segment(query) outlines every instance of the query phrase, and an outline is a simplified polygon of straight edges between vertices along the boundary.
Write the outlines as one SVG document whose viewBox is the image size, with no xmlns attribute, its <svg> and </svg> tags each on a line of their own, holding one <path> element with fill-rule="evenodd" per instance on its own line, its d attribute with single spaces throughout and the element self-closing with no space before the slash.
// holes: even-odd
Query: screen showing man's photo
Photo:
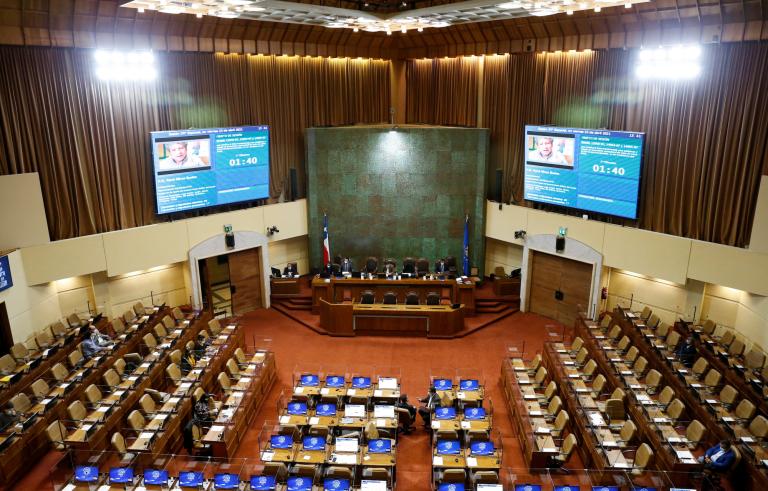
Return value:
<svg viewBox="0 0 768 491">
<path fill-rule="evenodd" d="M 573 167 L 575 139 L 576 138 L 550 135 L 528 135 L 527 148 L 527 162 L 534 164 L 541 164 L 566 167 Z"/>
<path fill-rule="evenodd" d="M 157 159 L 157 169 L 162 172 L 171 171 L 199 170 L 210 167 L 210 142 L 208 138 L 201 139 L 170 141 L 157 143 L 156 153 Z"/>
</svg>

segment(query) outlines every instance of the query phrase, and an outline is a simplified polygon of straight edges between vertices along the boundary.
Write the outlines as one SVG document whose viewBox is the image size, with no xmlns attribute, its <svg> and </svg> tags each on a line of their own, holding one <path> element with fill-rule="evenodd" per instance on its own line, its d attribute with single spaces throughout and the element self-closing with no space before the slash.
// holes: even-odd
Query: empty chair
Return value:
<svg viewBox="0 0 768 491">
<path fill-rule="evenodd" d="M 768 433 L 768 419 L 761 415 L 757 415 L 751 422 L 748 428 L 750 432 L 753 436 L 761 439 L 765 438 Z"/>
<path fill-rule="evenodd" d="M 217 336 L 223 329 L 221 325 L 219 320 L 214 318 L 215 319 L 211 319 L 208 323 L 209 328 L 211 331 L 212 335 Z"/>
<path fill-rule="evenodd" d="M 608 328 L 611 324 L 612 318 L 610 313 L 605 313 L 600 323 L 600 327 L 604 328 Z"/>
<path fill-rule="evenodd" d="M 87 400 L 89 404 L 94 405 L 98 404 L 102 400 L 103 396 L 101 390 L 94 384 L 90 384 L 85 390 L 86 401 Z"/>
<path fill-rule="evenodd" d="M 633 473 L 637 473 L 643 470 L 649 466 L 653 459 L 654 454 L 651 448 L 648 444 L 644 443 L 638 447 L 635 455 L 633 465 Z"/>
<path fill-rule="evenodd" d="M 608 399 L 605 403 L 605 414 L 609 421 L 609 425 L 614 426 L 621 424 L 626 420 L 626 413 L 624 401 L 621 399 Z"/>
<path fill-rule="evenodd" d="M 655 331 L 655 335 L 661 339 L 665 339 L 668 335 L 670 330 L 670 326 L 667 323 L 661 322 L 657 327 Z"/>
<path fill-rule="evenodd" d="M 57 321 L 53 323 L 52 323 L 50 327 L 52 332 L 54 336 L 59 337 L 63 337 L 67 335 L 67 329 L 61 321 Z"/>
<path fill-rule="evenodd" d="M 230 391 L 232 387 L 231 386 L 231 381 L 227 374 L 223 372 L 222 372 L 217 376 L 217 380 L 222 390 L 226 392 Z"/>
<path fill-rule="evenodd" d="M 728 356 L 741 356 L 744 350 L 745 346 L 744 342 L 739 339 L 735 339 L 731 344 L 728 349 Z"/>
<path fill-rule="evenodd" d="M 79 399 L 70 404 L 67 408 L 67 412 L 71 421 L 80 421 L 84 420 L 87 415 L 87 410 L 83 403 Z"/>
<path fill-rule="evenodd" d="M 706 429 L 704 425 L 697 420 L 693 420 L 686 429 L 686 439 L 689 440 L 690 444 L 692 448 L 696 448 L 705 435 L 706 433 Z"/>
<path fill-rule="evenodd" d="M 569 421 L 569 417 L 568 413 L 564 410 L 560 410 L 560 411 L 555 419 L 551 433 L 553 437 L 560 437 L 564 431 L 566 426 Z"/>
<path fill-rule="evenodd" d="M 577 353 L 582 349 L 584 341 L 581 337 L 577 336 L 578 337 L 575 337 L 570 347 L 570 353 L 573 354 Z"/>
<path fill-rule="evenodd" d="M 639 316 L 643 321 L 647 321 L 650 317 L 652 313 L 652 311 L 649 306 L 646 305 L 641 311 Z"/>
<path fill-rule="evenodd" d="M 467 478 L 465 470 L 461 468 L 453 469 L 449 468 L 442 471 L 438 471 L 437 480 L 438 484 L 449 483 L 459 483 L 464 484 Z"/>
<path fill-rule="evenodd" d="M 738 397 L 739 393 L 733 386 L 726 384 L 721 390 L 719 396 L 719 400 L 724 406 L 729 407 L 733 405 L 736 401 Z"/>
<path fill-rule="evenodd" d="M 738 420 L 746 421 L 750 419 L 755 415 L 756 411 L 756 407 L 751 401 L 747 399 L 743 399 L 736 407 L 734 411 L 734 415 Z"/>
<path fill-rule="evenodd" d="M 637 428 L 634 422 L 630 420 L 626 420 L 623 425 L 620 431 L 619 435 L 620 441 L 623 445 L 627 445 L 632 442 L 635 437 L 637 433 Z"/>
<path fill-rule="evenodd" d="M 159 323 L 154 326 L 153 330 L 158 339 L 162 339 L 168 336 L 168 332 L 164 326 L 163 324 Z"/>
<path fill-rule="evenodd" d="M 760 369 L 764 365 L 766 358 L 764 353 L 754 345 L 750 350 L 745 356 L 745 365 L 750 369 Z"/>
<path fill-rule="evenodd" d="M 13 358 L 18 362 L 25 362 L 31 353 L 23 343 L 15 343 L 11 348 L 10 353 Z"/>
<path fill-rule="evenodd" d="M 384 293 L 383 298 L 383 303 L 386 304 L 392 305 L 397 303 L 397 296 L 394 292 L 390 291 Z"/>
<path fill-rule="evenodd" d="M 35 398 L 40 399 L 45 398 L 50 391 L 50 386 L 42 379 L 37 379 L 29 386 Z"/>
<path fill-rule="evenodd" d="M 240 371 L 239 367 L 234 358 L 231 358 L 227 361 L 226 366 L 227 370 L 232 378 L 236 379 L 240 377 Z"/>
<path fill-rule="evenodd" d="M 36 333 L 35 338 L 37 345 L 42 349 L 50 347 L 54 342 L 53 337 L 50 332 L 47 328 Z"/>
<path fill-rule="evenodd" d="M 122 317 L 125 323 L 129 324 L 136 320 L 138 316 L 136 314 L 133 310 L 134 309 L 129 309 L 124 312 Z"/>
<path fill-rule="evenodd" d="M 77 368 L 81 363 L 85 361 L 79 347 L 69 353 L 68 358 L 69 363 L 72 368 Z"/>
<path fill-rule="evenodd" d="M 361 298 L 360 303 L 363 304 L 373 304 L 375 300 L 374 292 L 370 290 L 366 290 L 361 293 Z"/>
<path fill-rule="evenodd" d="M 575 363 L 579 366 L 583 366 L 589 354 L 588 350 L 584 347 L 582 347 L 577 353 L 575 359 Z"/>
<path fill-rule="evenodd" d="M 709 365 L 708 361 L 704 357 L 699 357 L 694 364 L 691 370 L 692 374 L 698 379 L 700 379 L 708 369 Z"/>
<path fill-rule="evenodd" d="M 594 373 L 597 368 L 597 364 L 594 360 L 590 359 L 584 366 L 582 370 L 584 375 L 587 379 L 591 379 L 594 374 Z"/>
<path fill-rule="evenodd" d="M 605 387 L 606 383 L 606 378 L 602 374 L 598 374 L 594 379 L 591 387 L 593 395 L 596 397 L 600 395 Z"/>
<path fill-rule="evenodd" d="M 126 363 L 124 359 L 123 358 L 119 358 L 114 362 L 113 367 L 117 373 L 121 376 L 121 378 L 125 375 Z"/>
<path fill-rule="evenodd" d="M 157 411 L 156 405 L 154 400 L 149 394 L 145 394 L 139 399 L 139 404 L 144 414 L 149 416 Z"/>
<path fill-rule="evenodd" d="M 712 319 L 708 319 L 706 320 L 705 320 L 701 327 L 702 332 L 707 335 L 712 335 L 714 332 L 716 328 L 716 323 L 711 320 Z"/>
<path fill-rule="evenodd" d="M 553 418 L 556 416 L 562 407 L 562 402 L 559 396 L 554 396 L 549 403 L 546 410 L 547 414 Z"/>
<path fill-rule="evenodd" d="M 402 273 L 407 274 L 414 274 L 415 272 L 415 262 L 414 258 L 410 257 L 407 257 L 403 259 Z"/>
<path fill-rule="evenodd" d="M 171 363 L 176 363 L 174 364 L 180 365 L 182 358 L 182 354 L 181 350 L 177 349 L 174 349 L 169 355 L 169 359 Z"/>
<path fill-rule="evenodd" d="M 61 421 L 57 420 L 49 424 L 46 430 L 46 435 L 53 445 L 55 449 L 60 450 L 65 450 L 65 441 L 67 433 L 67 430 L 64 424 Z"/>
<path fill-rule="evenodd" d="M 542 356 L 538 353 L 531 361 L 528 366 L 528 373 L 531 377 L 532 376 L 536 373 L 541 366 L 542 362 Z"/>
<path fill-rule="evenodd" d="M 659 324 L 660 322 L 660 318 L 655 314 L 651 314 L 651 315 L 646 323 L 646 325 L 652 329 L 656 328 Z"/>
<path fill-rule="evenodd" d="M 651 369 L 646 376 L 645 381 L 646 389 L 649 394 L 655 394 L 658 388 L 661 383 L 662 377 L 661 373 L 654 369 Z"/>
<path fill-rule="evenodd" d="M 245 365 L 247 364 L 248 360 L 245 353 L 242 349 L 242 348 L 238 347 L 235 351 L 234 354 L 237 361 L 239 365 Z"/>
<path fill-rule="evenodd" d="M 680 335 L 677 331 L 673 331 L 669 333 L 666 339 L 665 346 L 668 351 L 674 351 L 678 345 L 681 339 Z"/>
<path fill-rule="evenodd" d="M 543 384 L 546 378 L 548 373 L 545 367 L 541 366 L 539 369 L 536 373 L 533 383 L 534 387 L 541 387 Z"/>
<path fill-rule="evenodd" d="M 60 363 L 56 363 L 51 369 L 51 374 L 55 380 L 59 381 L 65 381 L 68 376 L 69 372 L 64 365 Z"/>
<path fill-rule="evenodd" d="M 353 475 L 351 469 L 347 467 L 335 466 L 330 466 L 325 473 L 325 478 L 336 479 L 346 479 L 352 482 Z"/>
<path fill-rule="evenodd" d="M 470 478 L 473 486 L 477 487 L 479 484 L 499 484 L 499 477 L 497 471 L 485 470 L 481 470 L 473 473 Z"/>
<path fill-rule="evenodd" d="M 380 467 L 364 467 L 363 470 L 362 477 L 366 479 L 386 481 L 387 485 L 387 489 L 391 489 L 391 475 L 388 469 Z"/>
<path fill-rule="evenodd" d="M 622 330 L 621 332 L 621 328 L 618 324 L 613 326 L 610 330 L 608 334 L 608 337 L 612 340 L 617 340 L 621 336 Z"/>
<path fill-rule="evenodd" d="M 19 413 L 24 414 L 28 412 L 32 407 L 32 403 L 28 396 L 24 393 L 19 393 L 10 400 L 14 410 Z"/>
<path fill-rule="evenodd" d="M 80 318 L 76 313 L 72 313 L 67 317 L 67 321 L 70 326 L 74 328 L 83 325 L 83 321 Z"/>
<path fill-rule="evenodd" d="M 162 322 L 165 328 L 169 330 L 173 329 L 175 327 L 175 323 L 173 319 L 170 315 L 165 315 L 162 320 Z"/>
<path fill-rule="evenodd" d="M 39 346 L 37 344 L 34 333 L 33 335 L 32 333 L 24 342 L 25 347 L 26 346 L 28 350 L 33 351 L 37 351 L 39 350 Z"/>
<path fill-rule="evenodd" d="M 558 468 L 563 467 L 570 457 L 577 444 L 577 440 L 575 435 L 571 433 L 564 439 L 559 453 L 551 458 L 547 467 L 554 468 Z"/>
<path fill-rule="evenodd" d="M 629 365 L 633 365 L 639 355 L 639 350 L 635 346 L 631 346 L 627 351 L 625 355 L 624 354 L 624 359 Z"/>
<path fill-rule="evenodd" d="M 112 447 L 119 455 L 123 461 L 124 464 L 129 462 L 133 460 L 134 454 L 128 452 L 127 446 L 125 440 L 123 436 L 120 432 L 113 433 L 110 441 Z"/>
<path fill-rule="evenodd" d="M 549 402 L 552 398 L 557 392 L 557 383 L 553 380 L 549 382 L 549 383 L 545 389 L 543 395 L 539 397 L 545 401 L 545 402 Z"/>
<path fill-rule="evenodd" d="M 137 432 L 137 433 L 144 429 L 146 425 L 146 419 L 139 410 L 132 410 L 128 417 L 128 423 L 131 429 Z"/>
<path fill-rule="evenodd" d="M 659 394 L 657 401 L 657 403 L 665 407 L 671 402 L 675 395 L 674 389 L 669 386 L 665 386 Z"/>
<path fill-rule="evenodd" d="M 406 295 L 406 302 L 405 300 L 406 305 L 418 305 L 419 303 L 419 296 L 417 292 L 413 291 L 409 291 Z"/>
<path fill-rule="evenodd" d="M 107 387 L 114 388 L 120 384 L 121 380 L 117 372 L 113 369 L 108 369 L 102 376 L 103 381 Z"/>
<path fill-rule="evenodd" d="M 725 330 L 719 341 L 719 344 L 725 347 L 729 347 L 731 343 L 735 340 L 735 336 L 732 330 Z"/>
<path fill-rule="evenodd" d="M 144 306 L 143 303 L 139 301 L 134 304 L 132 308 L 136 316 L 141 316 L 145 315 L 146 311 Z"/>
<path fill-rule="evenodd" d="M 685 410 L 685 406 L 683 402 L 679 399 L 675 398 L 667 407 L 666 412 L 670 419 L 676 421 L 680 419 L 683 414 Z"/>
<path fill-rule="evenodd" d="M 623 353 L 624 352 L 628 349 L 630 343 L 630 339 L 625 335 L 619 341 L 617 345 L 617 350 L 618 350 Z"/>
<path fill-rule="evenodd" d="M 179 365 L 174 363 L 170 363 L 166 368 L 166 374 L 173 383 L 177 384 L 181 381 L 182 377 L 182 373 Z"/>
<path fill-rule="evenodd" d="M 633 370 L 636 376 L 642 378 L 645 373 L 648 367 L 648 361 L 644 356 L 640 356 L 633 365 Z"/>
<path fill-rule="evenodd" d="M 439 305 L 440 301 L 440 297 L 439 293 L 435 292 L 428 292 L 426 298 L 426 304 L 429 305 Z"/>
<path fill-rule="evenodd" d="M 182 311 L 179 307 L 174 307 L 172 310 L 172 315 L 175 320 L 180 321 L 184 319 L 184 315 Z"/>
<path fill-rule="evenodd" d="M 713 368 L 708 371 L 704 379 L 704 385 L 710 390 L 714 390 L 720 383 L 722 376 L 717 370 Z"/>
<path fill-rule="evenodd" d="M 118 335 L 119 335 L 125 332 L 126 328 L 125 324 L 121 318 L 120 317 L 116 317 L 111 321 L 111 325 L 114 332 Z"/>
</svg>

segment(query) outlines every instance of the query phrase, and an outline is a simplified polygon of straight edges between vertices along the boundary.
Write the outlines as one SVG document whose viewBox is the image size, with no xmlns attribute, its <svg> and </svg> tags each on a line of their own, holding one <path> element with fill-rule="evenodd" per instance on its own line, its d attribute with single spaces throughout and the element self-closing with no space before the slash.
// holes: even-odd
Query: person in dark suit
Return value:
<svg viewBox="0 0 768 491">
<path fill-rule="evenodd" d="M 435 264 L 435 273 L 438 274 L 442 274 L 446 272 L 447 271 L 447 267 L 445 262 L 443 258 L 440 258 Z"/>
<path fill-rule="evenodd" d="M 197 360 L 193 351 L 185 347 L 182 355 L 180 368 L 183 375 L 187 375 L 191 371 L 194 369 Z"/>
<path fill-rule="evenodd" d="M 436 391 L 435 387 L 430 387 L 428 395 L 425 398 L 418 400 L 425 405 L 418 409 L 418 412 L 421 416 L 424 423 L 425 427 L 429 428 L 431 424 L 431 416 L 435 408 L 440 404 L 440 400 L 439 396 Z"/>
<path fill-rule="evenodd" d="M 0 412 L 0 431 L 4 431 L 14 425 L 18 422 L 20 418 L 13 405 L 9 400 L 5 405 L 2 412 Z"/>
<path fill-rule="evenodd" d="M 730 440 L 726 439 L 707 450 L 704 456 L 699 457 L 699 462 L 704 464 L 704 468 L 716 472 L 723 473 L 729 470 L 735 460 L 735 452 L 732 447 Z"/>
<path fill-rule="evenodd" d="M 352 273 L 353 269 L 353 264 L 350 258 L 346 257 L 345 256 L 342 260 L 340 265 L 341 269 L 340 269 L 342 273 Z"/>
<path fill-rule="evenodd" d="M 697 353 L 696 349 L 694 345 L 692 336 L 688 336 L 685 341 L 685 342 L 681 344 L 679 348 L 677 349 L 676 354 L 680 360 L 686 367 L 690 368 L 693 366 Z"/>
<path fill-rule="evenodd" d="M 410 416 L 410 421 L 408 425 L 403 429 L 404 433 L 409 434 L 412 429 L 412 425 L 416 420 L 416 408 L 408 403 L 408 399 L 406 394 L 402 394 L 399 398 L 396 403 L 396 407 L 407 410 Z"/>
</svg>

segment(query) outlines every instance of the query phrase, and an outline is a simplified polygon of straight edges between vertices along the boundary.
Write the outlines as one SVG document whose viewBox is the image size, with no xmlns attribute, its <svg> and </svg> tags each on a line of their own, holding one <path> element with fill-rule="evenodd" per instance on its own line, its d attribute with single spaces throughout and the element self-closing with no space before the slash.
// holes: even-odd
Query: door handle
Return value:
<svg viewBox="0 0 768 491">
<path fill-rule="evenodd" d="M 234 285 L 230 285 L 230 291 L 232 295 L 233 293 L 233 296 L 236 292 L 236 286 Z"/>
<path fill-rule="evenodd" d="M 557 289 L 554 293 L 554 298 L 557 300 L 562 300 L 564 299 L 564 295 L 562 291 L 558 290 Z"/>
</svg>

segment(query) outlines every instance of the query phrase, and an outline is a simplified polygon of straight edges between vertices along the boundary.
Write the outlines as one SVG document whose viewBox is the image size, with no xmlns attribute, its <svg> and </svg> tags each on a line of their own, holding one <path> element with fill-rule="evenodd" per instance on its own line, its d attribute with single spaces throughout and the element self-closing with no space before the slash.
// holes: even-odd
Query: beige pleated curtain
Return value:
<svg viewBox="0 0 768 491">
<path fill-rule="evenodd" d="M 389 111 L 389 65 L 388 61 L 186 53 L 156 53 L 161 75 L 155 82 L 101 82 L 95 76 L 92 50 L 2 47 L 0 53 L 0 108 L 0 174 L 39 172 L 52 239 L 61 239 L 155 223 L 150 141 L 149 132 L 159 130 L 244 125 L 269 125 L 271 142 L 270 197 L 276 198 L 287 188 L 289 168 L 296 167 L 301 184 L 304 179 L 304 127 L 387 122 Z"/>
<path fill-rule="evenodd" d="M 503 200 L 522 202 L 525 124 L 543 124 L 646 132 L 646 138 L 639 210 L 639 226 L 649 230 L 736 246 L 748 245 L 761 174 L 768 173 L 768 44 L 741 44 L 704 46 L 701 76 L 689 81 L 641 81 L 633 75 L 636 51 L 613 50 L 582 53 L 517 54 L 464 59 L 462 64 L 445 59 L 411 61 L 407 68 L 408 123 L 477 125 L 491 129 L 491 167 L 504 169 Z M 427 93 L 434 103 L 456 108 L 454 117 L 445 116 L 448 109 L 416 110 Z M 482 78 L 482 95 L 478 98 L 477 81 L 469 81 L 471 72 Z M 481 98 L 482 121 L 469 109 Z M 463 81 L 460 87 L 450 86 L 451 94 L 440 79 Z"/>
</svg>

